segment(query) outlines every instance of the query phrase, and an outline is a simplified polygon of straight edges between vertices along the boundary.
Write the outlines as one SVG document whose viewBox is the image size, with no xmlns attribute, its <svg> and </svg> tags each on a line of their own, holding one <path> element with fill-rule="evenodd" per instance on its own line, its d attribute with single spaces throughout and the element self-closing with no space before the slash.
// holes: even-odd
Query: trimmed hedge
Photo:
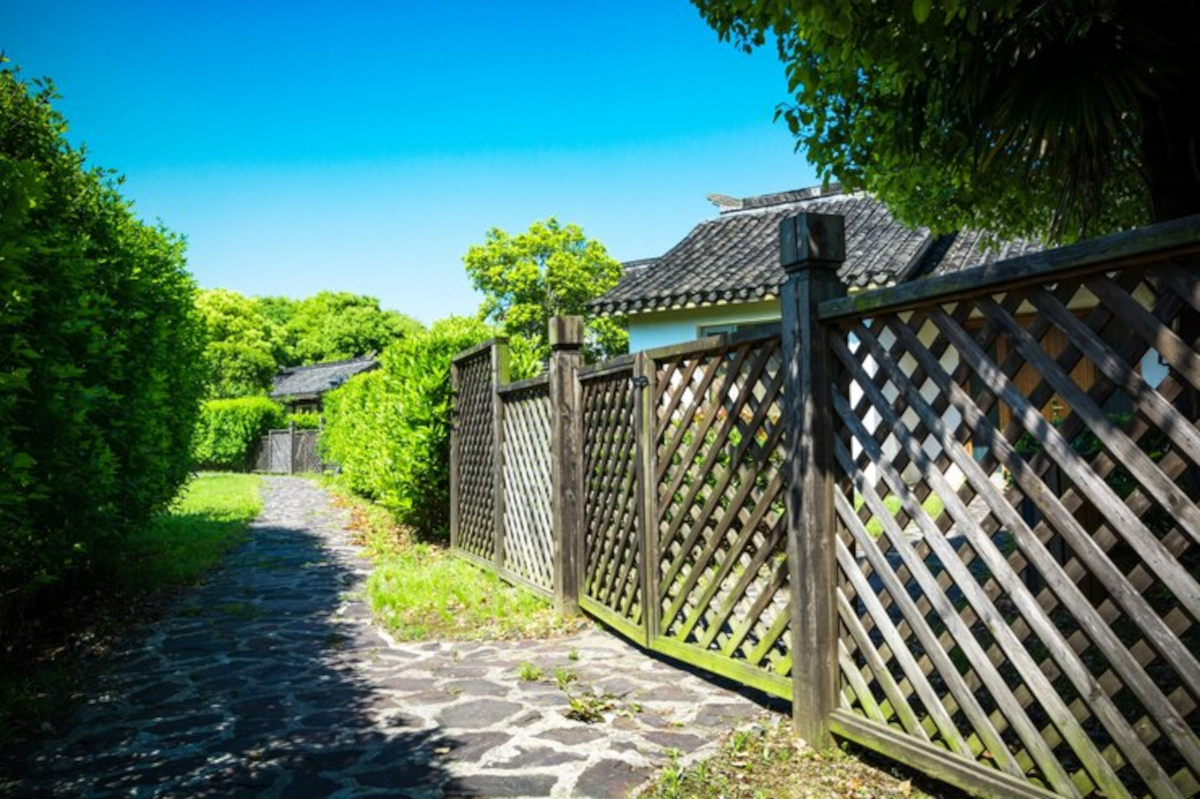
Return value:
<svg viewBox="0 0 1200 799">
<path fill-rule="evenodd" d="M 476 319 L 452 317 L 434 323 L 430 330 L 412 336 L 387 349 L 381 357 L 382 369 L 359 375 L 325 397 L 324 413 L 325 425 L 320 442 L 322 457 L 341 466 L 339 479 L 348 488 L 389 508 L 399 521 L 425 539 L 447 540 L 449 524 L 449 486 L 450 362 L 453 355 L 494 335 L 492 329 Z"/>
<path fill-rule="evenodd" d="M 190 472 L 190 442 L 204 375 L 200 363 L 204 332 L 194 310 L 195 285 L 185 268 L 183 240 L 165 230 L 141 223 L 117 190 L 120 182 L 109 173 L 86 165 L 83 153 L 66 143 L 66 121 L 50 106 L 56 96 L 48 83 L 24 81 L 13 69 L 0 69 L 0 614 L 0 627 L 17 619 L 42 588 L 96 572 L 96 554 L 145 524 L 174 498 Z"/>
<path fill-rule="evenodd" d="M 260 439 L 269 430 L 286 426 L 285 413 L 279 405 L 267 397 L 245 397 L 241 398 L 209 400 L 203 404 L 197 425 L 193 449 L 193 458 L 197 468 L 236 471 L 248 470 Z"/>
<path fill-rule="evenodd" d="M 294 425 L 297 430 L 319 429 L 321 425 L 321 419 L 320 414 L 314 411 L 304 411 L 287 414 L 285 425 Z"/>
</svg>

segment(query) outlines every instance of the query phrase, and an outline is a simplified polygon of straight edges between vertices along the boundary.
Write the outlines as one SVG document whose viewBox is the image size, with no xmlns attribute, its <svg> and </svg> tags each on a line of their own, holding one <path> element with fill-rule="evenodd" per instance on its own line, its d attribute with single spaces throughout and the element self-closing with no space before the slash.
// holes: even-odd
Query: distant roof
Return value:
<svg viewBox="0 0 1200 799">
<path fill-rule="evenodd" d="M 839 270 L 840 279 L 853 289 L 887 285 L 927 275 L 947 273 L 1045 249 L 1039 242 L 1021 240 L 1000 242 L 998 248 L 985 248 L 985 234 L 967 232 L 935 237 L 927 227 L 910 228 L 897 221 L 882 203 L 864 193 L 847 193 L 834 183 L 826 189 L 816 187 L 740 199 L 712 194 L 709 198 L 721 211 L 717 218 L 703 221 L 662 257 L 628 262 L 619 285 L 589 304 L 592 311 L 599 314 L 628 314 L 676 308 L 751 301 L 776 297 L 786 276 L 779 262 L 779 221 L 802 211 L 844 215 L 846 230 L 846 259 Z"/>
<path fill-rule="evenodd" d="M 281 370 L 275 377 L 271 396 L 275 398 L 289 397 L 306 398 L 318 396 L 339 386 L 354 375 L 371 370 L 380 366 L 378 360 L 372 356 L 298 367 L 290 367 Z"/>
</svg>

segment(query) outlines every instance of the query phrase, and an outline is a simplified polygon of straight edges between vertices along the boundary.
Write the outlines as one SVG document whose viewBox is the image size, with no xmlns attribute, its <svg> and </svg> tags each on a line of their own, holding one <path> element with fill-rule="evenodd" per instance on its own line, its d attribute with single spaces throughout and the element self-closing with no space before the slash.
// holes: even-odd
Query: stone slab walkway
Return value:
<svg viewBox="0 0 1200 799">
<path fill-rule="evenodd" d="M 711 681 L 662 663 L 606 632 L 593 630 L 567 638 L 534 642 L 397 644 L 373 625 L 360 593 L 370 567 L 349 539 L 346 513 L 332 506 L 322 489 L 300 478 L 267 478 L 264 485 L 264 508 L 247 543 L 203 585 L 185 594 L 152 627 L 136 632 L 109 660 L 71 727 L 17 756 L 16 778 L 0 782 L 0 794 L 28 796 L 348 797 L 353 796 L 428 797 L 481 796 L 624 797 L 668 760 L 671 749 L 688 756 L 717 745 L 720 732 L 762 715 L 762 706 Z M 566 718 L 567 696 L 549 676 L 557 665 L 577 673 L 572 692 L 605 691 L 619 698 L 601 722 L 588 724 Z M 524 661 L 536 663 L 549 678 L 528 683 L 517 676 Z"/>
</svg>

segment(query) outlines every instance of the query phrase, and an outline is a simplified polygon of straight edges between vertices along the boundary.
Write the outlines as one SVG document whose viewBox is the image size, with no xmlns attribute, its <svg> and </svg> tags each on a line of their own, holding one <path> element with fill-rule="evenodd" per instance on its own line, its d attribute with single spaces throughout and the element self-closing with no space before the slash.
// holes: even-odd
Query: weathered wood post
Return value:
<svg viewBox="0 0 1200 799">
<path fill-rule="evenodd" d="M 296 473 L 297 439 L 296 426 L 294 421 L 290 421 L 288 429 L 289 437 L 289 457 L 288 461 L 289 465 L 288 472 L 289 475 Z"/>
<path fill-rule="evenodd" d="M 548 332 L 551 351 L 548 371 L 551 426 L 551 520 L 554 545 L 553 560 L 553 577 L 555 604 L 561 613 L 578 613 L 578 575 L 577 562 L 582 530 L 582 393 L 577 372 L 583 361 L 584 321 L 580 316 L 555 316 L 550 319 Z"/>
<path fill-rule="evenodd" d="M 831 398 L 834 369 L 827 329 L 817 319 L 820 302 L 846 294 L 836 272 L 845 257 L 844 218 L 838 215 L 802 213 L 780 222 L 781 263 L 788 276 L 781 293 L 782 343 L 785 374 L 783 398 L 786 450 L 787 488 L 785 497 L 792 614 L 793 717 L 797 733 L 816 749 L 832 745 L 829 722 L 837 697 L 837 647 L 834 485 L 834 423 Z"/>
<path fill-rule="evenodd" d="M 504 571 L 505 559 L 505 498 L 503 472 L 504 456 L 504 406 L 499 387 L 509 381 L 509 362 L 510 352 L 507 338 L 497 337 L 493 342 L 491 350 L 491 388 L 493 412 L 493 461 L 494 465 L 493 480 L 494 512 L 493 528 L 494 536 L 494 562 L 497 575 Z"/>
<path fill-rule="evenodd" d="M 452 358 L 450 368 L 450 431 L 449 454 L 449 522 L 450 544 L 452 550 L 458 550 L 460 546 L 459 537 L 460 533 L 461 471 L 462 458 L 461 443 L 461 376 L 457 360 Z"/>
<path fill-rule="evenodd" d="M 658 600 L 660 580 L 658 557 L 658 484 L 656 478 L 656 443 L 655 392 L 656 369 L 654 360 L 643 351 L 635 355 L 633 378 L 634 388 L 634 412 L 636 469 L 635 503 L 641 535 L 639 540 L 641 567 L 640 573 L 645 633 L 644 645 L 650 647 L 661 634 L 661 606 Z"/>
</svg>

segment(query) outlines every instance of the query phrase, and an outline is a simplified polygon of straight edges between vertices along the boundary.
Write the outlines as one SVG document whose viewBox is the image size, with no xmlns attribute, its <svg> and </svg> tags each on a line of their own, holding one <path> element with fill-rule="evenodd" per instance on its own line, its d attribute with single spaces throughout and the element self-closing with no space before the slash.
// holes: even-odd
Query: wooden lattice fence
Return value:
<svg viewBox="0 0 1200 799">
<path fill-rule="evenodd" d="M 548 377 L 501 386 L 503 431 L 501 459 L 505 508 L 503 543 L 503 572 L 545 593 L 552 593 L 554 588 L 555 543 L 552 534 L 551 452 L 550 444 L 551 428 L 550 405 Z"/>
<path fill-rule="evenodd" d="M 710 340 L 645 353 L 653 366 L 652 495 L 649 586 L 653 597 L 651 629 L 654 648 L 786 697 L 791 695 L 790 596 L 783 503 L 783 430 L 779 400 L 784 378 L 779 335 L 751 341 Z"/>
<path fill-rule="evenodd" d="M 575 538 L 553 534 L 555 530 L 576 529 L 579 462 L 577 371 L 581 361 L 582 319 L 555 318 L 550 329 L 551 354 L 548 375 L 509 384 L 507 340 L 495 338 L 457 355 L 452 361 L 451 375 L 454 397 L 451 444 L 451 546 L 465 557 L 493 569 L 504 578 L 552 598 L 564 611 L 576 606 Z"/>
<path fill-rule="evenodd" d="M 497 443 L 500 405 L 494 391 L 506 375 L 507 366 L 503 342 L 487 342 L 456 357 L 452 366 L 452 381 L 455 398 L 453 426 L 451 484 L 451 527 L 452 545 L 461 553 L 489 563 L 496 560 L 496 519 L 502 512 L 497 478 L 499 462 Z"/>
<path fill-rule="evenodd" d="M 822 306 L 842 376 L 833 395 L 837 429 L 839 663 L 844 685 L 835 730 L 885 748 L 897 733 L 923 749 L 948 751 L 968 762 L 1048 788 L 1058 794 L 1189 796 L 1200 790 L 1198 587 L 1200 516 L 1194 479 L 1200 451 L 1194 403 L 1200 384 L 1195 317 L 1200 298 L 1195 260 L 1114 267 L 1106 261 L 1066 276 L 1054 271 L 972 290 L 905 297 L 897 308 L 882 294 L 879 310 L 863 316 L 847 300 Z"/>
<path fill-rule="evenodd" d="M 638 518 L 638 494 L 633 357 L 627 357 L 600 366 L 581 370 L 583 439 L 583 477 L 579 605 L 635 640 L 646 643 L 643 593 L 642 526 Z"/>
<path fill-rule="evenodd" d="M 801 214 L 780 227 L 785 283 L 781 335 L 750 339 L 712 338 L 581 368 L 556 351 L 547 380 L 505 386 L 503 343 L 464 353 L 455 362 L 454 540 L 460 552 L 595 616 L 643 646 L 792 700 L 798 732 L 818 746 L 846 737 L 981 795 L 1012 796 L 1190 796 L 1200 792 L 1200 585 L 1200 217 L 987 267 L 846 298 L 834 270 L 841 256 L 840 218 Z"/>
</svg>

